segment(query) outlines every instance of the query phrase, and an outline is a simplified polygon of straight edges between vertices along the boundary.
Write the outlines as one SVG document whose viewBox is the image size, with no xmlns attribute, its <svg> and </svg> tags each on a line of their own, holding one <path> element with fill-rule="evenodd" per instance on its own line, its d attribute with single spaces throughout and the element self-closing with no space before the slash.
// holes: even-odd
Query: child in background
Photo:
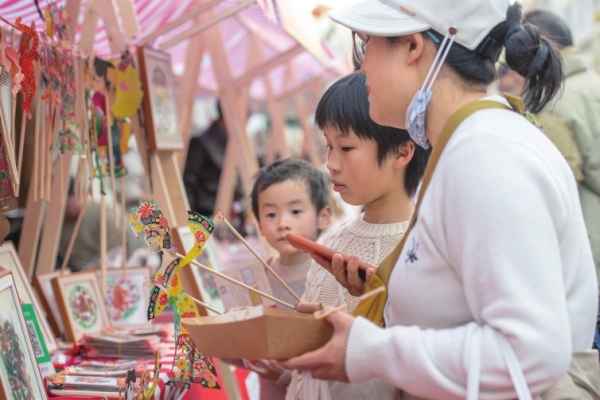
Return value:
<svg viewBox="0 0 600 400">
<path fill-rule="evenodd" d="M 297 295 L 301 296 L 304 290 L 307 272 L 311 265 L 311 259 L 309 255 L 291 246 L 284 236 L 288 233 L 293 233 L 316 241 L 322 230 L 328 227 L 331 215 L 327 174 L 305 161 L 297 159 L 285 159 L 264 167 L 258 172 L 251 195 L 252 209 L 258 222 L 259 228 L 269 245 L 277 251 L 279 256 L 268 262 L 272 268 Z M 244 361 L 244 366 L 258 373 L 260 377 L 260 400 L 284 399 L 287 387 L 290 382 L 290 374 L 266 360 L 259 360 L 254 364 Z M 267 270 L 267 275 L 274 297 L 292 304 L 297 302 L 286 289 Z M 240 365 L 236 360 L 226 360 L 227 362 Z"/>
<path fill-rule="evenodd" d="M 405 130 L 380 126 L 373 122 L 369 115 L 368 95 L 365 76 L 360 73 L 355 73 L 338 81 L 327 90 L 318 104 L 316 112 L 316 122 L 324 132 L 327 144 L 327 164 L 334 190 L 339 193 L 344 201 L 352 205 L 364 205 L 364 214 L 329 231 L 323 241 L 324 245 L 344 254 L 357 255 L 360 260 L 376 265 L 380 264 L 398 244 L 408 227 L 410 216 L 414 209 L 413 198 L 424 173 L 430 152 L 415 145 Z M 306 287 L 302 300 L 297 306 L 298 311 L 313 309 L 317 305 L 304 303 L 320 303 L 330 306 L 340 306 L 353 298 L 326 269 L 313 262 L 306 279 Z M 382 380 L 370 380 L 361 384 L 329 383 L 332 399 L 393 399 L 397 389 Z M 301 398 L 302 379 L 298 375 L 296 387 L 288 388 L 296 391 L 296 397 Z M 318 381 L 312 379 L 310 393 L 318 391 Z M 356 304 L 344 310 L 349 314 L 355 308 Z"/>
</svg>

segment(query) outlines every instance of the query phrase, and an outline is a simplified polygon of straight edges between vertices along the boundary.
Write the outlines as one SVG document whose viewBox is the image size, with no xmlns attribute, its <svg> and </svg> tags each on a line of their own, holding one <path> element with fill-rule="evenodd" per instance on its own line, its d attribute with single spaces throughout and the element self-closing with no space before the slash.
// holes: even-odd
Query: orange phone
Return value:
<svg viewBox="0 0 600 400">
<path fill-rule="evenodd" d="M 328 259 L 332 260 L 334 254 L 338 253 L 342 255 L 345 264 L 347 264 L 349 260 L 349 256 L 336 251 L 330 248 L 305 238 L 292 233 L 286 234 L 286 238 L 291 245 L 304 252 L 311 254 L 316 254 Z M 360 261 L 358 274 L 362 281 L 366 281 L 366 269 L 373 268 L 373 265 Z"/>
</svg>

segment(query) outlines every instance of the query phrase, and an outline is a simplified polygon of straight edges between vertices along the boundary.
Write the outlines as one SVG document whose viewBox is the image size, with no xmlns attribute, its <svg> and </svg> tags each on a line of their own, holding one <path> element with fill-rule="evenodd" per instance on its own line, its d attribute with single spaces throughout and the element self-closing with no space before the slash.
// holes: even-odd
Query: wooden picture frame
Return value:
<svg viewBox="0 0 600 400">
<path fill-rule="evenodd" d="M 61 271 L 54 271 L 49 273 L 34 275 L 33 280 L 33 286 L 37 293 L 41 303 L 46 312 L 47 320 L 56 337 L 62 337 L 64 330 L 64 325 L 52 284 L 52 279 L 62 275 L 67 275 L 71 273 L 70 269 L 66 269 L 61 275 Z"/>
<path fill-rule="evenodd" d="M 144 94 L 143 101 L 146 132 L 149 146 L 151 151 L 164 150 L 180 150 L 184 149 L 183 137 L 179 123 L 179 118 L 175 80 L 173 75 L 170 55 L 163 51 L 144 46 L 138 48 L 138 58 L 140 66 L 140 75 Z"/>
<path fill-rule="evenodd" d="M 0 355 L 5 360 L 10 359 L 11 368 L 6 368 L 6 361 L 0 363 L 0 400 L 4 400 L 16 398 L 25 398 L 35 400 L 46 400 L 47 396 L 41 374 L 37 363 L 36 356 L 28 332 L 24 316 L 21 309 L 20 300 L 13 273 L 7 270 L 0 273 L 0 315 L 0 340 L 4 344 L 0 348 Z"/>
<path fill-rule="evenodd" d="M 217 282 L 218 277 L 192 264 L 183 268 L 181 274 L 188 272 L 189 281 L 183 281 L 184 287 L 188 293 L 216 309 L 222 312 L 226 311 L 224 305 L 219 293 L 219 288 Z M 171 236 L 174 244 L 180 253 L 185 254 L 192 249 L 195 243 L 194 237 L 188 226 L 175 228 L 171 230 Z M 204 246 L 202 252 L 196 261 L 213 269 L 219 272 L 223 272 L 223 268 L 219 259 L 214 238 L 207 240 Z M 203 307 L 197 306 L 202 315 L 215 314 L 207 311 Z"/>
<path fill-rule="evenodd" d="M 42 335 L 46 345 L 48 352 L 52 353 L 56 351 L 58 347 L 54 334 L 47 320 L 46 315 L 43 311 L 22 267 L 17 253 L 12 242 L 8 241 L 3 244 L 0 248 L 0 271 L 4 270 L 8 270 L 12 272 L 19 296 L 22 303 L 28 303 L 32 304 L 42 330 Z"/>
<path fill-rule="evenodd" d="M 153 323 L 148 321 L 147 315 L 149 303 L 150 292 L 150 288 L 143 284 L 150 280 L 152 272 L 151 267 L 128 267 L 124 278 L 122 268 L 108 268 L 106 277 L 107 279 L 107 290 L 104 294 L 105 305 L 110 322 L 112 326 L 121 327 L 131 327 Z M 96 271 L 98 280 L 101 280 L 101 270 Z"/>
<path fill-rule="evenodd" d="M 89 272 L 82 272 L 56 277 L 52 279 L 52 283 L 54 291 L 61 313 L 65 328 L 65 334 L 67 341 L 74 342 L 80 340 L 83 334 L 97 332 L 110 326 L 110 322 L 105 307 L 103 298 L 95 272 L 91 271 Z"/>
</svg>

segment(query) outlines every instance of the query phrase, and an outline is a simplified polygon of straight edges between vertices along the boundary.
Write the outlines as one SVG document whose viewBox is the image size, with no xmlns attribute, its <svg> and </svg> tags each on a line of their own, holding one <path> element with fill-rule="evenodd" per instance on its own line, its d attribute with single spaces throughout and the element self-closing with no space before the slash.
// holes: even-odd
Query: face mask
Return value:
<svg viewBox="0 0 600 400">
<path fill-rule="evenodd" d="M 417 92 L 411 101 L 406 111 L 406 128 L 411 138 L 416 144 L 425 149 L 430 148 L 430 143 L 427 138 L 425 131 L 425 112 L 432 95 L 432 86 L 447 56 L 456 35 L 449 32 L 444 38 L 422 86 Z"/>
</svg>

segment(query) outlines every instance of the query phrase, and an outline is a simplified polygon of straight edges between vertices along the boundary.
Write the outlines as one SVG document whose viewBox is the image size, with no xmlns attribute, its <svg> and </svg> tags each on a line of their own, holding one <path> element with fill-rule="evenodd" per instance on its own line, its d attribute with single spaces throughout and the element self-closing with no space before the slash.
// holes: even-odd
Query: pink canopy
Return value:
<svg viewBox="0 0 600 400">
<path fill-rule="evenodd" d="M 218 23 L 233 80 L 242 76 L 246 73 L 252 31 L 260 37 L 265 62 L 291 49 L 299 43 L 282 27 L 280 17 L 276 24 L 267 19 L 259 5 L 255 3 Z M 153 32 L 162 26 L 188 13 L 198 6 L 198 2 L 194 0 L 132 0 L 141 30 L 140 37 Z M 328 79 L 350 71 L 344 66 L 340 67 L 340 63 L 331 52 L 324 49 L 325 59 L 318 60 L 306 51 L 300 53 L 292 59 L 291 64 L 298 86 L 317 77 Z M 33 0 L 6 0 L 0 3 L 0 15 L 11 22 L 22 16 L 22 22 L 28 25 L 34 21 L 38 30 L 43 29 L 44 25 Z M 182 74 L 187 52 L 195 50 L 189 48 L 190 39 L 186 39 L 167 49 L 172 57 L 175 74 Z M 218 86 L 213 71 L 210 58 L 205 55 L 202 62 L 202 68 L 199 78 L 200 88 L 216 93 Z M 107 33 L 101 17 L 95 37 L 94 51 L 97 56 L 104 57 L 111 55 Z M 269 74 L 274 96 L 280 95 L 283 91 L 285 64 L 272 69 Z M 157 40 L 155 44 L 159 47 L 164 38 L 169 38 L 191 28 L 194 24 L 194 20 L 189 20 Z M 262 80 L 258 79 L 252 83 L 250 93 L 253 98 L 265 98 L 265 90 Z M 239 4 L 241 0 L 224 0 L 215 7 L 215 14 Z M 75 42 L 78 43 L 82 20 L 87 1 L 81 0 L 81 9 Z M 39 0 L 40 8 L 45 8 L 49 3 L 45 0 Z M 66 0 L 60 0 L 53 3 L 63 6 Z M 129 45 L 136 45 L 135 38 Z M 285 89 L 290 90 L 289 84 Z"/>
</svg>

